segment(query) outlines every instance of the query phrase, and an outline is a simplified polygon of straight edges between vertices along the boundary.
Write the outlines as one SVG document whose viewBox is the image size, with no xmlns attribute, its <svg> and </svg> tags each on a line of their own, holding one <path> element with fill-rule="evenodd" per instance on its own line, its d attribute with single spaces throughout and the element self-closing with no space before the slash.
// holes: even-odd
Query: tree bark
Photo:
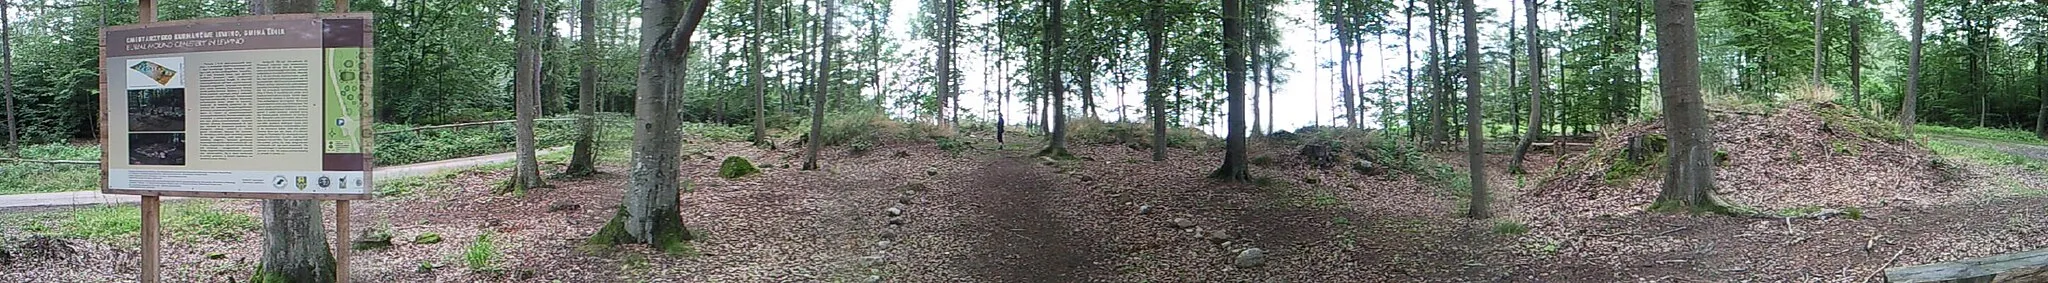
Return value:
<svg viewBox="0 0 2048 283">
<path fill-rule="evenodd" d="M 1532 143 L 1543 136 L 1543 92 L 1548 83 L 1543 79 L 1544 48 L 1541 41 L 1541 33 L 1539 13 L 1540 7 L 1536 0 L 1524 0 L 1525 5 L 1529 7 L 1526 13 L 1528 23 L 1526 27 L 1529 60 L 1528 81 L 1529 90 L 1528 129 L 1517 144 L 1514 155 L 1510 162 L 1509 167 L 1510 172 L 1516 174 L 1526 173 L 1523 163 Z"/>
<path fill-rule="evenodd" d="M 761 1 L 751 1 L 752 24 L 750 36 L 750 69 L 752 69 L 750 81 L 755 98 L 754 102 L 753 131 L 750 141 L 756 146 L 767 147 L 772 147 L 772 142 L 768 141 L 766 130 L 768 117 L 766 116 L 765 107 L 766 83 L 764 74 L 766 70 L 765 61 L 763 50 L 765 43 L 763 36 L 767 33 L 763 17 L 764 11 Z"/>
<path fill-rule="evenodd" d="M 1658 6 L 1656 11 L 1660 91 L 1663 97 L 1665 132 L 1669 142 L 1665 151 L 1668 157 L 1662 189 L 1651 210 L 1723 213 L 1728 211 L 1714 195 L 1714 165 L 1716 161 L 1713 131 L 1699 89 L 1699 55 L 1695 25 L 1695 6 L 1693 0 L 1657 0 Z"/>
<path fill-rule="evenodd" d="M 20 141 L 16 122 L 14 101 L 16 94 L 14 88 L 11 40 L 12 21 L 8 12 L 12 10 L 10 0 L 0 0 L 0 87 L 4 87 L 5 97 L 6 126 L 8 141 L 7 146 L 8 156 L 19 156 Z"/>
<path fill-rule="evenodd" d="M 1150 0 L 1145 22 L 1146 27 L 1145 34 L 1147 39 L 1146 54 L 1146 102 L 1149 111 L 1148 115 L 1151 120 L 1153 135 L 1152 161 L 1164 161 L 1166 157 L 1167 138 L 1166 133 L 1167 128 L 1165 92 L 1166 85 L 1161 74 L 1161 67 L 1164 54 L 1164 28 L 1165 18 L 1162 0 Z"/>
<path fill-rule="evenodd" d="M 1412 140 L 1421 137 L 1417 130 L 1420 123 L 1414 106 L 1415 94 L 1414 58 L 1415 54 L 1412 41 L 1415 31 L 1412 24 L 1417 1 L 1409 0 L 1403 10 L 1404 21 L 1403 36 L 1404 60 L 1403 71 L 1405 90 L 1403 94 L 1405 125 L 1408 138 Z"/>
<path fill-rule="evenodd" d="M 2043 67 L 2048 67 L 2048 43 L 2038 42 L 2035 42 L 2035 58 L 2036 62 L 2034 67 L 2036 84 L 2035 89 L 2040 100 L 2040 107 L 2036 117 L 2035 132 L 2038 136 L 2048 136 L 2048 74 L 2044 74 Z"/>
<path fill-rule="evenodd" d="M 1912 0 L 1911 12 L 1912 16 L 1912 26 L 1910 35 L 1907 82 L 1900 112 L 1898 117 L 1903 136 L 1910 138 L 1914 136 L 1915 112 L 1917 96 L 1921 77 L 1922 39 L 1924 32 L 1925 10 L 1923 0 Z"/>
<path fill-rule="evenodd" d="M 1466 126 L 1467 130 L 1466 153 L 1470 175 L 1471 199 L 1467 216 L 1476 219 L 1491 218 L 1491 197 L 1488 188 L 1488 181 L 1484 156 L 1484 126 L 1481 96 L 1482 79 L 1480 65 L 1474 62 L 1481 62 L 1479 51 L 1477 14 L 1473 0 L 1462 0 L 1461 7 L 1464 20 L 1464 56 L 1465 60 L 1464 69 L 1466 101 Z"/>
<path fill-rule="evenodd" d="M 1056 67 L 1060 58 L 1059 54 L 1064 54 L 1064 30 L 1062 21 L 1063 7 L 1063 0 L 1046 0 L 1042 2 L 1047 6 L 1049 14 L 1044 35 L 1044 43 L 1045 52 L 1042 59 L 1045 74 L 1043 83 L 1052 102 L 1047 111 L 1051 118 L 1051 133 L 1049 146 L 1037 155 L 1063 158 L 1072 156 L 1066 149 L 1066 125 L 1067 121 L 1064 105 L 1064 87 L 1061 79 L 1063 71 Z"/>
<path fill-rule="evenodd" d="M 534 189 L 543 186 L 535 153 L 536 141 L 534 129 L 538 107 L 536 99 L 538 95 L 538 56 L 536 52 L 538 47 L 536 21 L 535 0 L 519 0 L 513 27 L 515 37 L 516 63 L 514 75 L 514 86 L 516 169 L 509 191 L 522 195 L 529 189 Z"/>
<path fill-rule="evenodd" d="M 656 249 L 671 252 L 686 251 L 691 237 L 679 215 L 678 198 L 681 191 L 679 176 L 681 131 L 678 124 L 680 106 L 685 56 L 691 49 L 690 39 L 709 5 L 709 0 L 692 0 L 684 10 L 677 10 L 668 0 L 641 0 L 640 50 L 643 54 L 639 68 L 636 88 L 633 169 L 622 207 L 610 221 L 589 239 L 590 244 L 604 246 L 624 244 L 647 244 Z"/>
<path fill-rule="evenodd" d="M 570 175 L 587 175 L 595 172 L 595 157 L 596 107 L 595 103 L 598 78 L 596 62 L 599 61 L 597 54 L 595 17 L 597 8 L 595 0 L 580 0 L 579 21 L 582 59 L 578 87 L 578 134 L 572 148 L 572 156 L 567 170 Z"/>
<path fill-rule="evenodd" d="M 938 69 L 934 74 L 938 77 L 933 81 L 938 90 L 936 103 L 939 105 L 937 113 L 938 122 L 943 124 L 948 116 L 948 102 L 951 96 L 955 95 L 952 82 L 953 78 L 953 55 L 954 51 L 953 36 L 955 18 L 953 14 L 953 0 L 940 0 L 938 4 L 944 6 L 939 9 L 940 16 L 939 23 L 940 27 L 939 36 L 939 52 L 936 65 Z"/>
<path fill-rule="evenodd" d="M 1814 91 L 1819 91 L 1818 87 L 1824 85 L 1825 42 L 1824 39 L 1824 27 L 1823 22 L 1827 14 L 1826 9 L 1827 0 L 1815 0 L 1815 9 L 1813 25 L 1814 35 L 1813 39 L 1814 45 L 1814 52 L 1813 59 L 1814 65 L 1811 77 L 1811 85 L 1815 87 Z"/>
<path fill-rule="evenodd" d="M 1850 80 L 1850 90 L 1852 98 L 1852 106 L 1860 113 L 1866 109 L 1862 107 L 1863 94 L 1861 90 L 1862 80 L 1861 74 L 1863 51 L 1864 47 L 1861 32 L 1863 22 L 1862 17 L 1862 0 L 1849 0 L 1850 26 L 1848 33 L 1850 44 L 1849 48 Z"/>
<path fill-rule="evenodd" d="M 834 44 L 834 37 L 832 30 L 836 6 L 835 0 L 823 0 L 825 14 L 822 23 L 817 75 L 814 85 L 813 104 L 811 108 L 811 132 L 802 170 L 819 170 L 818 156 L 823 145 L 821 134 L 824 115 L 825 104 L 830 93 L 829 89 L 832 72 L 831 55 Z M 944 53 L 950 53 L 950 47 Z M 950 69 L 947 76 L 950 79 Z"/>
<path fill-rule="evenodd" d="M 1246 60 L 1244 52 L 1246 37 L 1244 22 L 1243 0 L 1223 0 L 1223 23 L 1226 88 L 1229 102 L 1228 127 L 1226 135 L 1226 153 L 1222 166 L 1209 176 L 1213 178 L 1241 182 L 1252 179 L 1248 171 L 1245 108 L 1245 82 Z"/>
<path fill-rule="evenodd" d="M 1350 35 L 1352 27 L 1348 20 L 1338 20 L 1346 24 L 1341 24 L 1336 28 L 1337 32 L 1335 36 L 1339 44 L 1338 54 L 1339 68 L 1339 82 L 1342 86 L 1341 96 L 1345 111 L 1345 120 L 1348 127 L 1359 127 L 1357 118 L 1353 114 L 1357 112 L 1357 106 L 1353 96 L 1355 91 L 1351 76 L 1353 67 L 1351 58 L 1352 46 L 1356 44 Z"/>
<path fill-rule="evenodd" d="M 1431 112 L 1430 141 L 1425 147 L 1433 150 L 1441 148 L 1441 144 L 1448 141 L 1448 122 L 1446 118 L 1448 94 L 1448 77 L 1443 69 L 1447 59 L 1443 54 L 1448 47 L 1442 46 L 1448 43 L 1448 37 L 1443 28 L 1447 21 L 1443 7 L 1443 0 L 1430 0 L 1431 18 L 1431 27 L 1433 36 L 1430 53 L 1430 64 L 1428 73 L 1432 82 L 1430 104 Z"/>
<path fill-rule="evenodd" d="M 251 281 L 262 282 L 335 282 L 337 274 L 335 260 L 330 250 L 320 200 L 264 200 L 262 210 L 264 229 L 264 249 L 258 273 Z M 249 0 L 249 12 L 254 15 L 315 13 L 319 2 L 310 0 Z"/>
</svg>

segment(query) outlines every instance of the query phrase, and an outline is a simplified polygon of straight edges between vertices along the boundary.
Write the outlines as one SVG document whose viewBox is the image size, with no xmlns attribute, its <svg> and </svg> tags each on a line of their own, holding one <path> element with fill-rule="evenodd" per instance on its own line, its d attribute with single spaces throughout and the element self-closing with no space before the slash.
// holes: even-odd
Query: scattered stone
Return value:
<svg viewBox="0 0 2048 283">
<path fill-rule="evenodd" d="M 862 282 L 875 283 L 879 283 L 883 282 L 883 278 L 879 275 L 870 275 Z"/>
<path fill-rule="evenodd" d="M 935 176 L 939 174 L 938 169 L 939 168 L 933 167 L 927 167 L 925 170 L 926 175 L 929 176 Z"/>
<path fill-rule="evenodd" d="M 514 276 L 516 281 L 526 281 L 536 277 L 536 273 L 532 270 L 528 269 L 520 269 Z"/>
<path fill-rule="evenodd" d="M 1234 239 L 1234 236 L 1221 229 L 1220 229 L 1203 232 L 1203 237 L 1212 242 L 1217 243 L 1222 243 Z"/>
<path fill-rule="evenodd" d="M 738 178 L 762 172 L 746 159 L 738 156 L 728 156 L 721 164 L 719 168 L 719 176 L 728 179 Z"/>
<path fill-rule="evenodd" d="M 893 246 L 893 242 L 888 240 L 883 240 L 876 243 L 876 247 L 880 249 L 887 249 Z"/>
<path fill-rule="evenodd" d="M 887 221 L 891 225 L 902 225 L 907 224 L 907 219 L 903 218 L 905 217 L 892 217 Z"/>
<path fill-rule="evenodd" d="M 1314 184 L 1319 184 L 1321 180 L 1319 178 L 1313 177 L 1304 177 L 1303 180 L 1304 183 L 1313 185 Z"/>
<path fill-rule="evenodd" d="M 900 150 L 895 152 L 892 156 L 895 158 L 906 158 L 912 156 L 906 151 Z"/>
<path fill-rule="evenodd" d="M 67 257 L 76 253 L 72 243 L 66 240 L 52 236 L 40 235 L 32 235 L 27 241 L 18 246 L 17 252 L 19 257 L 26 258 L 58 258 Z"/>
<path fill-rule="evenodd" d="M 1239 268 L 1248 268 L 1260 266 L 1265 262 L 1265 253 L 1263 250 L 1256 248 L 1247 248 L 1239 253 L 1235 259 L 1235 266 Z"/>
<path fill-rule="evenodd" d="M 412 242 L 415 244 L 433 244 L 438 243 L 442 241 L 441 235 L 434 233 L 425 233 L 417 236 Z"/>
<path fill-rule="evenodd" d="M 1175 218 L 1170 221 L 1172 225 L 1176 228 L 1184 229 L 1191 228 L 1197 226 L 1195 222 L 1186 218 Z"/>
<path fill-rule="evenodd" d="M 1827 208 L 1829 209 L 1822 209 L 1811 214 L 1808 217 L 1816 219 L 1821 219 L 1832 218 L 1836 216 L 1846 215 L 1845 211 L 1837 209 Z"/>
<path fill-rule="evenodd" d="M 1149 214 L 1152 212 L 1153 208 L 1152 206 L 1148 205 L 1141 205 L 1138 210 L 1136 214 L 1143 215 Z"/>
<path fill-rule="evenodd" d="M 893 239 L 897 238 L 897 234 L 895 232 L 891 231 L 885 231 L 880 235 L 882 239 Z"/>
<path fill-rule="evenodd" d="M 1075 177 L 1082 182 L 1086 183 L 1089 182 L 1094 182 L 1095 178 L 1091 176 L 1084 174 L 1075 174 Z"/>
<path fill-rule="evenodd" d="M 893 217 L 902 215 L 902 210 L 897 207 L 890 207 L 885 209 L 885 213 L 889 216 Z"/>
<path fill-rule="evenodd" d="M 415 271 L 419 273 L 427 273 L 432 272 L 436 269 L 444 266 L 438 263 L 426 261 L 422 261 Z"/>
<path fill-rule="evenodd" d="M 552 212 L 571 211 L 580 209 L 580 205 L 572 202 L 566 201 L 558 201 L 549 206 L 547 211 Z"/>
<path fill-rule="evenodd" d="M 1360 174 L 1373 175 L 1377 175 L 1381 173 L 1377 165 L 1370 161 L 1361 159 L 1355 161 L 1352 165 L 1352 169 Z"/>
<path fill-rule="evenodd" d="M 227 258 L 226 254 L 218 252 L 208 252 L 205 257 L 210 260 L 219 260 Z"/>
<path fill-rule="evenodd" d="M 356 250 L 365 250 L 386 248 L 392 246 L 391 238 L 393 237 L 387 232 L 379 230 L 364 230 L 357 236 L 351 240 L 351 249 Z"/>
</svg>

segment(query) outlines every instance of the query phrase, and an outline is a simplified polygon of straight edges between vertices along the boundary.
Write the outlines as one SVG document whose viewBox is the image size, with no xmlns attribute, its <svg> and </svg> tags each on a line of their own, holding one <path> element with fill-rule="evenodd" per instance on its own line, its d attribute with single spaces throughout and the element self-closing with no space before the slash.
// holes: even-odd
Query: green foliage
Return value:
<svg viewBox="0 0 2048 283">
<path fill-rule="evenodd" d="M 749 127 L 743 126 L 724 125 L 701 123 L 683 123 L 682 129 L 685 134 L 701 137 L 710 141 L 719 142 L 743 142 L 750 138 L 753 130 Z"/>
<path fill-rule="evenodd" d="M 437 233 L 428 232 L 416 236 L 412 243 L 417 244 L 434 244 L 438 243 L 442 241 L 442 236 Z"/>
<path fill-rule="evenodd" d="M 730 156 L 721 163 L 719 170 L 719 176 L 724 178 L 731 179 L 738 178 L 762 172 L 746 159 L 738 156 Z"/>
<path fill-rule="evenodd" d="M 2033 133 L 2017 130 L 1978 127 L 1968 128 L 1962 128 L 1923 124 L 1917 124 L 1914 132 L 1925 135 L 1933 135 L 1968 138 L 1995 141 L 2040 145 L 2048 145 L 2048 141 L 2044 141 L 2041 137 Z"/>
<path fill-rule="evenodd" d="M 2047 164 L 2029 157 L 1986 148 L 1937 139 L 1933 139 L 1926 142 L 1926 147 L 1938 155 L 1951 159 L 1966 160 L 1972 160 L 1993 165 L 2019 166 L 2038 171 L 2048 168 Z"/>
<path fill-rule="evenodd" d="M 165 202 L 160 224 L 165 235 L 172 238 L 190 241 L 204 240 L 233 241 L 258 227 L 258 221 L 246 214 L 224 211 L 214 208 L 209 202 Z M 139 237 L 141 212 L 139 206 L 99 205 L 62 212 L 53 212 L 38 218 L 55 218 L 57 224 L 53 232 L 68 237 L 100 241 L 111 241 L 135 239 Z"/>
<path fill-rule="evenodd" d="M 1154 143 L 1152 124 L 1135 122 L 1123 123 L 1105 122 L 1095 118 L 1083 117 L 1071 117 L 1068 124 L 1070 142 L 1078 144 L 1125 145 L 1137 148 L 1149 149 Z M 1218 148 L 1222 140 L 1198 129 L 1190 128 L 1169 128 L 1167 132 L 1167 147 L 1197 150 Z"/>
<path fill-rule="evenodd" d="M 98 166 L 85 164 L 60 164 L 21 162 L 0 163 L 0 195 L 93 190 L 98 189 L 100 174 Z M 66 144 L 41 144 L 22 147 L 21 158 L 37 160 L 78 160 L 97 161 L 101 154 L 97 146 Z"/>
<path fill-rule="evenodd" d="M 466 247 L 463 255 L 463 259 L 469 269 L 473 271 L 479 271 L 494 270 L 493 264 L 500 256 L 496 246 L 491 237 L 491 233 L 485 232 L 477 236 L 476 240 Z"/>
</svg>

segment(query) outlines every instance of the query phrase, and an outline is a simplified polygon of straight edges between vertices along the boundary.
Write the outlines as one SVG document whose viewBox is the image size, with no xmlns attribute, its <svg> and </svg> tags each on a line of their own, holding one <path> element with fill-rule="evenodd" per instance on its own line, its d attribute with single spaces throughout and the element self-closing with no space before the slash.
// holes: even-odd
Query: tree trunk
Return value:
<svg viewBox="0 0 2048 283">
<path fill-rule="evenodd" d="M 1903 135 L 1909 138 L 1913 137 L 1917 96 L 1921 75 L 1922 39 L 1924 32 L 1924 26 L 1925 12 L 1923 0 L 1912 0 L 1911 12 L 1912 16 L 1912 26 L 1910 35 L 1907 82 L 1902 103 L 1902 109 L 1899 114 L 1899 121 Z"/>
<path fill-rule="evenodd" d="M 1244 22 L 1243 0 L 1223 0 L 1223 24 L 1226 89 L 1229 99 L 1228 127 L 1226 135 L 1226 153 L 1222 166 L 1209 177 L 1230 181 L 1249 181 L 1251 177 L 1248 171 L 1245 108 L 1245 82 L 1246 60 L 1244 52 L 1246 37 Z"/>
<path fill-rule="evenodd" d="M 1492 214 L 1490 207 L 1491 198 L 1488 189 L 1488 181 L 1484 156 L 1484 126 L 1481 95 L 1482 79 L 1480 65 L 1474 62 L 1480 62 L 1477 14 L 1473 0 L 1462 0 L 1461 7 L 1464 20 L 1464 59 L 1464 76 L 1466 80 L 1466 126 L 1467 130 L 1466 151 L 1470 174 L 1471 200 L 1467 216 L 1476 219 L 1490 218 Z"/>
<path fill-rule="evenodd" d="M 1346 125 L 1350 127 L 1358 127 L 1358 119 L 1352 114 L 1357 112 L 1357 107 L 1353 96 L 1355 92 L 1351 77 L 1352 69 L 1352 62 L 1349 55 L 1354 44 L 1349 33 L 1352 28 L 1348 21 L 1339 20 L 1347 24 L 1341 24 L 1336 28 L 1337 32 L 1335 36 L 1339 44 L 1338 54 L 1339 68 L 1339 82 L 1342 86 L 1341 94 Z"/>
<path fill-rule="evenodd" d="M 598 60 L 596 49 L 595 18 L 597 6 L 595 0 L 580 0 L 579 21 L 580 28 L 582 61 L 580 65 L 580 76 L 578 86 L 578 134 L 572 148 L 572 156 L 567 170 L 570 175 L 587 175 L 595 172 L 595 149 L 596 115 L 595 102 L 598 77 L 596 64 Z"/>
<path fill-rule="evenodd" d="M 811 130 L 802 170 L 815 170 L 820 169 L 817 159 L 822 147 L 822 127 L 826 100 L 830 93 L 830 79 L 832 74 L 831 55 L 834 45 L 834 37 L 832 30 L 836 4 L 836 0 L 825 0 L 820 2 L 824 5 L 825 16 L 821 21 L 820 44 L 817 74 L 814 86 L 813 102 L 811 112 Z M 949 48 L 945 53 L 951 53 Z"/>
<path fill-rule="evenodd" d="M 1082 63 L 1083 68 L 1077 72 L 1080 79 L 1075 83 L 1080 87 L 1082 103 L 1083 117 L 1093 118 L 1098 117 L 1096 113 L 1096 105 L 1094 100 L 1095 92 L 1094 70 L 1096 70 L 1098 56 L 1091 54 L 1078 54 L 1086 58 Z"/>
<path fill-rule="evenodd" d="M 1063 54 L 1064 46 L 1062 15 L 1062 5 L 1064 0 L 1046 0 L 1042 2 L 1047 6 L 1049 15 L 1046 25 L 1044 47 L 1046 48 L 1043 58 L 1044 86 L 1051 97 L 1052 103 L 1047 111 L 1051 117 L 1051 133 L 1049 146 L 1037 155 L 1064 158 L 1072 156 L 1066 149 L 1066 125 L 1067 121 L 1064 105 L 1064 87 L 1061 79 L 1062 73 L 1055 62 L 1061 59 L 1057 54 Z"/>
<path fill-rule="evenodd" d="M 1152 157 L 1153 161 L 1164 161 L 1166 157 L 1167 138 L 1166 133 L 1167 128 L 1165 92 L 1166 85 L 1161 74 L 1161 67 L 1164 54 L 1164 28 L 1165 18 L 1162 0 L 1150 0 L 1145 22 L 1146 27 L 1145 34 L 1147 39 L 1146 52 L 1146 102 L 1153 130 L 1153 139 Z"/>
<path fill-rule="evenodd" d="M 936 65 L 938 69 L 934 74 L 938 77 L 933 81 L 938 90 L 935 103 L 939 105 L 936 120 L 942 125 L 948 116 L 948 102 L 953 94 L 952 86 L 953 74 L 953 25 L 954 21 L 952 0 L 940 0 L 938 4 L 943 6 L 938 9 L 940 30 L 937 32 L 939 37 L 939 52 Z"/>
<path fill-rule="evenodd" d="M 1863 52 L 1864 47 L 1861 32 L 1863 22 L 1862 17 L 1862 0 L 1849 0 L 1850 24 L 1848 35 L 1850 39 L 1849 60 L 1850 91 L 1852 98 L 1852 105 L 1859 114 L 1863 110 L 1861 86 L 1862 81 L 1861 72 Z"/>
<path fill-rule="evenodd" d="M 755 146 L 772 147 L 772 142 L 768 141 L 766 130 L 768 118 L 765 111 L 766 96 L 766 83 L 764 75 L 766 71 L 763 50 L 765 43 L 763 36 L 767 31 L 763 17 L 764 10 L 761 1 L 751 1 L 752 23 L 751 27 L 752 31 L 749 35 L 751 45 L 749 49 L 750 57 L 749 67 L 752 69 L 750 81 L 755 98 L 754 102 L 753 133 L 750 139 Z"/>
<path fill-rule="evenodd" d="M 8 140 L 7 146 L 8 156 L 19 156 L 20 141 L 17 135 L 19 131 L 16 124 L 14 100 L 16 93 L 13 87 L 11 36 L 12 22 L 8 13 L 11 9 L 11 0 L 0 0 L 0 90 L 5 92 L 6 127 Z"/>
<path fill-rule="evenodd" d="M 516 169 L 509 191 L 522 195 L 529 189 L 539 188 L 543 185 L 535 152 L 536 142 L 534 120 L 537 116 L 538 66 L 536 50 L 538 47 L 536 21 L 535 0 L 519 0 L 513 27 L 516 47 L 514 86 Z"/>
<path fill-rule="evenodd" d="M 312 200 L 264 200 L 262 207 L 264 230 L 264 249 L 258 273 L 251 281 L 264 282 L 335 282 L 337 274 L 335 269 L 336 263 L 330 249 L 321 206 L 322 201 Z M 311 0 L 248 0 L 249 10 L 252 15 L 315 13 L 319 3 Z"/>
<path fill-rule="evenodd" d="M 1543 131 L 1543 92 L 1548 83 L 1543 78 L 1544 48 L 1541 42 L 1541 32 L 1539 14 L 1540 8 L 1536 0 L 1524 0 L 1525 5 L 1529 7 L 1526 13 L 1528 22 L 1526 26 L 1529 61 L 1528 84 L 1530 89 L 1528 115 L 1528 130 L 1517 144 L 1514 155 L 1509 164 L 1510 173 L 1520 174 L 1527 172 L 1522 165 L 1533 141 L 1542 137 Z"/>
<path fill-rule="evenodd" d="M 681 190 L 679 177 L 681 133 L 678 122 L 681 104 L 682 78 L 686 56 L 691 49 L 690 40 L 709 5 L 709 0 L 692 0 L 684 10 L 678 11 L 669 1 L 641 0 L 640 50 L 643 54 L 639 68 L 636 90 L 633 166 L 628 188 L 623 198 L 624 204 L 610 221 L 589 239 L 590 244 L 604 246 L 624 244 L 647 244 L 656 249 L 671 252 L 686 252 L 691 237 L 681 219 L 678 204 Z"/>
<path fill-rule="evenodd" d="M 1432 22 L 1431 26 L 1434 37 L 1431 44 L 1429 74 L 1432 81 L 1430 105 L 1431 111 L 1430 142 L 1424 147 L 1433 150 L 1441 148 L 1443 143 L 1449 141 L 1446 111 L 1447 113 L 1448 87 L 1444 66 L 1448 58 L 1443 55 L 1445 46 L 1448 42 L 1448 37 L 1443 28 L 1447 20 L 1443 7 L 1443 0 L 1430 0 Z"/>
<path fill-rule="evenodd" d="M 2048 74 L 2044 74 L 2043 67 L 2048 67 L 2048 43 L 2038 42 L 2035 42 L 2035 57 L 2036 61 L 2034 67 L 2036 84 L 2035 89 L 2041 105 L 2036 117 L 2035 130 L 2037 136 L 2048 136 Z"/>
<path fill-rule="evenodd" d="M 1726 209 L 1714 195 L 1714 165 L 1716 161 L 1713 131 L 1701 95 L 1699 85 L 1699 55 L 1695 25 L 1695 7 L 1692 0 L 1659 0 L 1655 17 L 1657 22 L 1658 60 L 1659 78 L 1665 116 L 1665 135 L 1670 140 L 1665 151 L 1668 158 L 1662 190 L 1650 210 L 1726 213 Z"/>
<path fill-rule="evenodd" d="M 540 29 L 534 31 L 541 41 L 533 51 L 535 59 L 535 74 L 538 87 L 534 97 L 537 99 L 537 116 L 543 116 L 553 113 L 561 113 L 561 96 L 557 92 L 559 83 L 550 70 L 556 67 L 545 61 L 546 53 L 560 49 L 558 36 L 554 24 L 558 22 L 559 12 L 543 3 L 537 3 L 536 19 Z"/>
<path fill-rule="evenodd" d="M 1819 87 L 1825 83 L 1824 76 L 1825 51 L 1824 30 L 1823 22 L 1827 14 L 1826 9 L 1827 0 L 1816 0 L 1813 25 L 1814 35 L 1813 39 L 1814 45 L 1814 56 L 1813 54 L 1814 65 L 1811 76 L 1812 86 L 1815 87 L 1815 91 L 1819 91 Z"/>
<path fill-rule="evenodd" d="M 1404 21 L 1403 36 L 1404 60 L 1403 71 L 1405 90 L 1403 94 L 1405 125 L 1408 138 L 1412 140 L 1421 137 L 1417 130 L 1420 123 L 1414 106 L 1415 96 L 1415 81 L 1413 60 L 1415 56 L 1412 40 L 1415 32 L 1412 25 L 1417 1 L 1409 0 L 1403 10 Z"/>
<path fill-rule="evenodd" d="M 1254 40 L 1248 45 L 1250 61 L 1248 61 L 1251 79 L 1248 80 L 1251 84 L 1250 89 L 1250 120 L 1251 136 L 1263 136 L 1261 124 L 1260 107 L 1260 101 L 1258 98 L 1259 84 L 1259 78 L 1260 50 L 1259 41 Z M 1257 24 L 1255 20 L 1248 29 L 1252 30 L 1256 34 Z M 1260 11 L 1256 6 L 1261 4 L 1254 3 L 1253 12 Z"/>
</svg>

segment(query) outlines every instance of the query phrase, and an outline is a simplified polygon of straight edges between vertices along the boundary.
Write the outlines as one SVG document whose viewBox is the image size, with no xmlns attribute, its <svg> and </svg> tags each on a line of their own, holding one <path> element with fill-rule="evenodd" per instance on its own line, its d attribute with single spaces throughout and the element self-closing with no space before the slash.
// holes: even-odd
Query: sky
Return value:
<svg viewBox="0 0 2048 283">
<path fill-rule="evenodd" d="M 1334 68 L 1318 68 L 1318 62 L 1334 61 L 1337 48 L 1335 41 L 1326 42 L 1330 28 L 1316 22 L 1311 1 L 1288 1 L 1280 10 L 1283 14 L 1299 20 L 1282 24 L 1280 45 L 1292 54 L 1276 73 L 1290 79 L 1279 86 L 1274 99 L 1278 107 L 1264 106 L 1260 115 L 1275 108 L 1282 110 L 1272 114 L 1278 129 L 1294 129 L 1310 125 L 1331 125 L 1335 106 L 1332 95 L 1338 91 Z M 978 45 L 968 42 L 959 47 L 957 59 L 961 76 L 961 106 L 972 113 L 984 114 L 995 105 L 981 93 L 990 84 L 983 81 L 987 76 Z M 895 0 L 892 4 L 889 32 L 905 50 L 928 50 L 931 42 L 910 35 L 910 23 L 920 11 L 921 0 Z M 1388 78 L 1404 64 L 1401 49 L 1383 49 L 1379 43 L 1368 43 L 1360 68 L 1364 84 Z M 1097 103 L 1103 107 L 1098 114 L 1106 120 L 1118 119 L 1115 111 L 1119 101 L 1130 104 L 1128 119 L 1142 119 L 1142 79 L 1134 79 L 1132 83 L 1123 87 L 1124 93 L 1117 93 L 1116 87 L 1105 84 L 1096 88 L 1103 94 Z M 1909 27 L 1902 0 L 1875 6 L 1902 32 Z M 1498 0 L 1476 0 L 1482 14 L 1489 10 L 1496 16 L 1492 21 L 1505 21 L 1512 4 L 1519 6 L 1520 1 Z M 1504 33 L 1499 24 L 1481 24 L 1482 45 L 1498 45 L 1499 36 Z M 1013 122 L 1024 119 L 1030 109 L 1022 109 L 1020 100 L 1013 99 L 1004 110 Z M 1539 16 L 1547 29 L 1557 29 L 1557 11 L 1547 10 Z M 978 16 L 962 21 L 961 27 L 987 22 L 987 16 Z M 1654 53 L 1641 54 L 1647 71 L 1654 68 Z M 1221 123 L 1201 127 L 1214 135 L 1223 132 Z M 1519 25 L 1526 19 L 1519 7 L 1513 7 Z M 1078 98 L 1068 97 L 1069 106 L 1078 109 Z M 1401 38 L 1389 36 L 1382 38 L 1399 45 Z M 1418 47 L 1426 46 L 1422 39 L 1417 38 Z M 1451 32 L 1462 32 L 1454 28 Z"/>
</svg>

